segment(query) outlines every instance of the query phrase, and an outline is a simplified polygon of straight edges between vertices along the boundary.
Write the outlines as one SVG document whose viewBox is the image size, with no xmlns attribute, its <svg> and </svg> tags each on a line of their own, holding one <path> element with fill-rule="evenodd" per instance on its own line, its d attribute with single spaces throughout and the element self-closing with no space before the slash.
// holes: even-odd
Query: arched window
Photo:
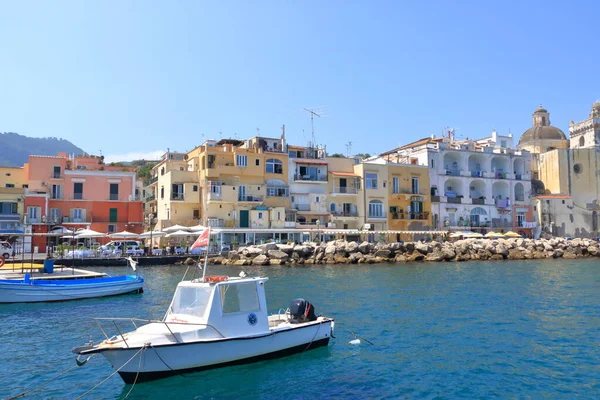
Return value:
<svg viewBox="0 0 600 400">
<path fill-rule="evenodd" d="M 266 162 L 266 173 L 282 174 L 283 172 L 283 166 L 281 161 L 277 159 L 268 159 Z"/>
<path fill-rule="evenodd" d="M 585 139 L 584 136 L 581 136 L 579 140 L 579 145 L 580 147 L 584 147 L 585 143 Z"/>
<path fill-rule="evenodd" d="M 379 200 L 371 200 L 369 204 L 369 217 L 374 218 L 383 218 L 385 217 L 383 203 Z"/>
<path fill-rule="evenodd" d="M 331 214 L 335 214 L 336 212 L 336 205 L 335 203 L 331 203 L 330 206 L 330 212 Z"/>
</svg>

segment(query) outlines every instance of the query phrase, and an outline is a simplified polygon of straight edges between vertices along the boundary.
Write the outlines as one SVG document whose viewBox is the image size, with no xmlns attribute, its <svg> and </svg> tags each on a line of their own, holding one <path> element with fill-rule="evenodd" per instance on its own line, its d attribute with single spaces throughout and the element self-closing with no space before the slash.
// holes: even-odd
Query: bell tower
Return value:
<svg viewBox="0 0 600 400">
<path fill-rule="evenodd" d="M 596 101 L 592 106 L 588 118 L 580 122 L 571 121 L 569 126 L 570 140 L 570 148 L 589 148 L 600 147 L 600 101 Z"/>
</svg>

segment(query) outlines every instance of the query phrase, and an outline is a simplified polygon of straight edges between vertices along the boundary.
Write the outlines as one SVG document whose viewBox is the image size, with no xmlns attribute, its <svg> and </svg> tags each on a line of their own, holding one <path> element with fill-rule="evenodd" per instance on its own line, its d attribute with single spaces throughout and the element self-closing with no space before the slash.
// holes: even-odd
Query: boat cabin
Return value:
<svg viewBox="0 0 600 400">
<path fill-rule="evenodd" d="M 164 322 L 173 323 L 191 324 L 199 326 L 204 326 L 208 335 L 213 329 L 217 337 L 232 337 L 264 334 L 269 332 L 268 314 L 264 288 L 264 284 L 269 278 L 258 277 L 252 278 L 229 278 L 223 277 L 224 280 L 217 282 L 202 282 L 201 279 L 190 281 L 179 282 Z"/>
</svg>

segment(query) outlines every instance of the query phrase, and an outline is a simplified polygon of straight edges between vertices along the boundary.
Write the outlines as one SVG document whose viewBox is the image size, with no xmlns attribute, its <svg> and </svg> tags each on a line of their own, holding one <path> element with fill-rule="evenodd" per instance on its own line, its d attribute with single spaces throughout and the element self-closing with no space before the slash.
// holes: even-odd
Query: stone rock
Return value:
<svg viewBox="0 0 600 400">
<path fill-rule="evenodd" d="M 197 263 L 197 261 L 189 257 L 182 263 L 185 265 L 193 265 Z"/>
<path fill-rule="evenodd" d="M 502 254 L 496 253 L 497 254 L 494 254 L 488 259 L 493 260 L 504 260 L 504 256 Z"/>
<path fill-rule="evenodd" d="M 263 254 L 257 256 L 252 260 L 252 264 L 255 265 L 267 265 L 269 264 L 269 260 L 267 256 Z"/>
<path fill-rule="evenodd" d="M 258 247 L 250 246 L 245 248 L 242 252 L 242 254 L 249 258 L 253 258 L 259 255 L 264 254 L 266 254 L 264 250 Z"/>
<path fill-rule="evenodd" d="M 358 248 L 358 244 L 355 242 L 354 241 L 346 243 L 345 247 L 345 251 L 350 254 L 353 253 L 357 252 Z"/>
<path fill-rule="evenodd" d="M 456 253 L 455 252 L 452 248 L 448 247 L 444 247 L 441 249 L 441 253 L 444 259 L 445 260 L 449 261 L 455 258 L 456 257 Z"/>
<path fill-rule="evenodd" d="M 587 251 L 590 255 L 595 256 L 596 256 L 600 255 L 600 251 L 599 253 L 598 247 L 594 246 L 588 246 Z"/>
<path fill-rule="evenodd" d="M 233 263 L 233 265 L 240 266 L 244 266 L 251 265 L 251 261 L 247 259 L 242 259 L 244 260 L 238 260 Z"/>
<path fill-rule="evenodd" d="M 425 257 L 424 255 L 417 251 L 414 251 L 414 252 L 407 256 L 406 258 L 407 262 L 422 261 Z"/>
<path fill-rule="evenodd" d="M 383 249 L 383 248 L 375 252 L 374 256 L 376 257 L 380 257 L 386 259 L 390 257 L 391 253 L 392 252 L 388 249 Z"/>
<path fill-rule="evenodd" d="M 294 248 L 294 252 L 298 253 L 299 256 L 304 258 L 309 256 L 313 254 L 314 252 L 314 248 L 310 246 L 302 245 L 296 245 Z"/>
<path fill-rule="evenodd" d="M 338 263 L 342 264 L 346 264 L 348 261 L 345 256 L 336 253 L 334 257 L 335 262 Z"/>
<path fill-rule="evenodd" d="M 409 253 L 413 253 L 415 248 L 415 246 L 414 242 L 409 242 L 405 243 L 406 252 Z"/>
<path fill-rule="evenodd" d="M 270 260 L 276 259 L 286 261 L 290 257 L 286 253 L 280 250 L 269 250 L 268 253 Z"/>
<path fill-rule="evenodd" d="M 576 254 L 572 251 L 565 251 L 563 255 L 563 258 L 568 259 L 574 259 L 578 258 Z"/>
<path fill-rule="evenodd" d="M 282 244 L 278 244 L 277 247 L 279 250 L 285 252 L 286 254 L 291 255 L 294 250 L 294 246 L 292 245 Z"/>
<path fill-rule="evenodd" d="M 282 265 L 286 264 L 286 260 L 280 259 L 271 259 L 270 262 L 271 265 Z"/>
<path fill-rule="evenodd" d="M 368 242 L 365 241 L 358 245 L 358 251 L 362 253 L 363 254 L 368 254 L 372 248 L 372 245 Z"/>
<path fill-rule="evenodd" d="M 326 248 L 325 249 L 325 256 L 330 257 L 331 257 L 335 254 L 336 250 L 336 248 L 334 244 L 328 244 Z"/>
<path fill-rule="evenodd" d="M 406 262 L 407 260 L 406 256 L 402 255 L 404 254 L 400 254 L 396 256 L 394 260 L 396 262 Z"/>
<path fill-rule="evenodd" d="M 229 252 L 228 255 L 229 260 L 236 261 L 240 259 L 240 256 L 238 252 L 234 250 L 233 250 Z"/>
<path fill-rule="evenodd" d="M 267 252 L 273 250 L 278 250 L 278 248 L 277 244 L 273 243 L 265 243 L 267 244 L 263 244 L 256 246 L 260 249 L 265 253 L 269 253 Z"/>
<path fill-rule="evenodd" d="M 515 249 L 511 249 L 508 253 L 508 257 L 507 258 L 511 260 L 522 260 L 525 258 L 523 253 L 520 251 Z"/>
<path fill-rule="evenodd" d="M 420 242 L 417 242 L 415 245 L 415 250 L 419 251 L 420 253 L 424 255 L 428 254 L 432 252 L 432 248 L 429 244 Z"/>
<path fill-rule="evenodd" d="M 444 260 L 444 256 L 442 252 L 438 249 L 436 249 L 436 250 L 430 253 L 425 257 L 425 261 L 439 262 Z"/>
</svg>

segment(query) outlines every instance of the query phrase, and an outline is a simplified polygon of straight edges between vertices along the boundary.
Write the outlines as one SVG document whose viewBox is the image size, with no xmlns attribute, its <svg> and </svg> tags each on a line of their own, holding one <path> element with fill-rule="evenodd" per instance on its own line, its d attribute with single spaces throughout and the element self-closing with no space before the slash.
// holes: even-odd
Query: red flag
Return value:
<svg viewBox="0 0 600 400">
<path fill-rule="evenodd" d="M 190 249 L 191 250 L 196 249 L 194 248 L 204 247 L 208 246 L 210 233 L 210 227 L 206 229 L 205 229 L 195 242 L 192 245 Z"/>
</svg>

